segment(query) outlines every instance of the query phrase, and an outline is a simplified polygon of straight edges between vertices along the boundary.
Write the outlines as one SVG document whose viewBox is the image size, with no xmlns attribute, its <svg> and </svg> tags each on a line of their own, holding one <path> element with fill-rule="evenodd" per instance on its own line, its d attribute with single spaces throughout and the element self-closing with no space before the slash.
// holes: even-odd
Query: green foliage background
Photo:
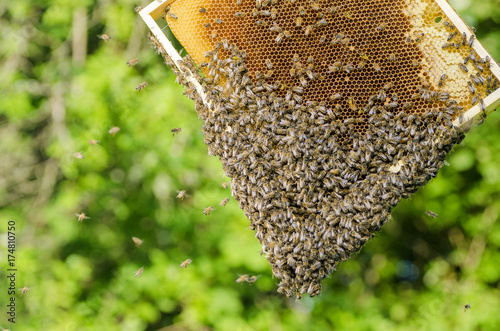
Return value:
<svg viewBox="0 0 500 331">
<path fill-rule="evenodd" d="M 135 1 L 1 0 L 0 5 L 0 187 L 0 299 L 0 326 L 14 330 L 454 330 L 500 330 L 500 222 L 500 116 L 494 112 L 481 127 L 474 128 L 448 158 L 449 166 L 443 168 L 437 178 L 395 209 L 392 221 L 350 261 L 340 264 L 337 271 L 324 281 L 323 295 L 314 298 L 288 299 L 276 293 L 277 284 L 242 211 L 233 199 L 225 208 L 216 205 L 231 193 L 220 186 L 225 179 L 218 159 L 208 155 L 192 101 L 183 96 L 183 89 L 174 83 L 174 76 L 147 42 L 145 25 L 134 11 Z M 477 31 L 477 37 L 496 59 L 500 59 L 500 6 L 497 0 L 456 0 L 451 3 Z M 16 220 L 17 250 L 17 288 L 30 287 L 30 291 L 23 296 L 16 292 L 17 314 L 16 325 L 6 322 L 7 286 L 7 220 Z M 234 283 L 240 274 L 260 275 L 254 285 Z M 183 201 L 176 199 L 177 191 L 184 189 L 192 196 Z M 79 223 L 74 213 L 84 212 L 92 218 Z M 201 214 L 208 205 L 218 206 L 209 217 Z M 107 133 L 113 125 L 122 128 L 115 138 Z M 141 62 L 130 69 L 125 63 L 136 56 Z M 187 257 L 194 261 L 186 270 L 178 267 Z M 140 93 L 134 88 L 144 80 L 150 84 Z M 145 241 L 138 249 L 131 240 L 134 235 Z M 104 32 L 113 37 L 107 43 L 96 37 Z M 427 208 L 439 214 L 438 219 L 425 216 Z M 182 126 L 182 132 L 173 138 L 170 129 Z M 84 161 L 72 157 L 76 151 L 83 151 Z M 133 278 L 139 267 L 145 267 L 141 278 Z M 97 146 L 88 145 L 88 139 L 101 140 Z M 464 312 L 464 304 L 470 304 L 472 308 Z"/>
</svg>

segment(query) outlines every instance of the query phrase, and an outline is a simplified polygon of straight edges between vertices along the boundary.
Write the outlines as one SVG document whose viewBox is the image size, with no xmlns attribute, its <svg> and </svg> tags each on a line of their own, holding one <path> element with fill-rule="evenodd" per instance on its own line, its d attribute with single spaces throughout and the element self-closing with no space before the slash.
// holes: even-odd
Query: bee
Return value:
<svg viewBox="0 0 500 331">
<path fill-rule="evenodd" d="M 470 91 L 472 95 L 473 93 L 473 96 L 476 92 L 476 89 L 471 81 L 468 81 L 467 83 Z"/>
<path fill-rule="evenodd" d="M 322 44 L 326 42 L 326 35 L 322 35 L 320 38 L 320 43 Z"/>
<path fill-rule="evenodd" d="M 180 266 L 181 268 L 185 268 L 186 270 L 187 266 L 193 261 L 191 259 L 187 259 L 181 263 Z"/>
<path fill-rule="evenodd" d="M 189 197 L 189 195 L 187 195 L 185 190 L 181 190 L 183 191 L 179 191 L 178 195 L 175 197 L 182 200 L 185 198 Z"/>
<path fill-rule="evenodd" d="M 384 22 L 380 24 L 377 28 L 378 31 L 382 31 L 387 27 L 387 23 Z"/>
<path fill-rule="evenodd" d="M 142 10 L 142 7 L 140 6 L 136 6 L 134 9 L 135 12 L 137 13 Z"/>
<path fill-rule="evenodd" d="M 111 128 L 108 132 L 108 133 L 113 135 L 113 137 L 116 136 L 114 135 L 120 131 L 120 128 L 118 127 L 115 127 Z"/>
<path fill-rule="evenodd" d="M 129 67 L 134 66 L 140 61 L 136 58 L 135 58 L 133 59 L 132 59 L 128 61 L 127 60 L 127 64 Z"/>
<path fill-rule="evenodd" d="M 136 278 L 141 276 L 143 272 L 144 268 L 145 267 L 141 267 L 136 273 L 135 276 Z"/>
<path fill-rule="evenodd" d="M 249 283 L 253 283 L 257 281 L 258 277 L 259 276 L 254 276 L 256 275 L 249 277 L 247 281 Z"/>
<path fill-rule="evenodd" d="M 90 217 L 86 216 L 83 212 L 80 214 L 74 214 L 78 217 L 78 221 L 81 222 L 85 219 L 90 219 Z"/>
<path fill-rule="evenodd" d="M 31 288 L 29 287 L 25 287 L 27 286 L 24 287 L 18 290 L 22 291 L 21 292 L 21 296 L 22 296 L 28 292 Z"/>
<path fill-rule="evenodd" d="M 228 187 L 228 183 L 224 182 L 220 185 L 225 189 L 229 188 Z"/>
<path fill-rule="evenodd" d="M 471 309 L 471 305 L 470 304 L 466 304 L 464 307 L 464 312 L 470 309 Z"/>
<path fill-rule="evenodd" d="M 244 274 L 237 278 L 236 283 L 241 283 L 249 280 L 249 276 L 248 274 Z"/>
<path fill-rule="evenodd" d="M 140 91 L 145 88 L 148 84 L 147 82 L 144 82 L 140 84 L 136 87 L 137 92 L 138 91 Z"/>
<path fill-rule="evenodd" d="M 171 18 L 176 20 L 178 19 L 177 15 L 173 14 L 175 13 L 168 12 L 166 15 Z"/>
<path fill-rule="evenodd" d="M 345 18 L 350 19 L 352 18 L 351 13 L 348 11 L 344 13 Z"/>
<path fill-rule="evenodd" d="M 283 34 L 285 33 L 279 33 L 275 40 L 277 44 L 280 44 L 282 41 L 285 35 Z"/>
<path fill-rule="evenodd" d="M 444 25 L 449 28 L 453 30 L 456 28 L 451 24 L 451 23 L 447 21 L 443 21 L 443 25 Z"/>
<path fill-rule="evenodd" d="M 349 97 L 348 99 L 348 103 L 350 108 L 352 111 L 356 111 L 357 109 L 357 108 L 354 101 L 353 97 Z"/>
<path fill-rule="evenodd" d="M 204 215 L 210 215 L 210 214 L 213 210 L 213 206 L 210 206 L 206 208 L 203 212 Z"/>
<path fill-rule="evenodd" d="M 95 140 L 92 139 L 88 140 L 88 143 L 91 145 L 97 145 L 99 142 L 99 140 Z"/>
<path fill-rule="evenodd" d="M 137 237 L 132 237 L 132 239 L 133 241 L 136 246 L 137 247 L 141 246 L 143 242 L 143 240 L 142 240 Z"/>
<path fill-rule="evenodd" d="M 82 153 L 84 152 L 76 152 L 73 154 L 75 158 L 83 160 L 84 158 L 83 154 Z"/>
<path fill-rule="evenodd" d="M 202 6 L 199 10 L 200 13 L 206 13 L 206 9 L 203 7 Z"/>
<path fill-rule="evenodd" d="M 486 108 L 485 104 L 483 99 L 479 99 L 479 103 L 480 109 L 482 112 L 485 112 Z"/>
<path fill-rule="evenodd" d="M 305 36 L 309 36 L 309 34 L 313 31 L 314 27 L 313 25 L 310 25 L 306 27 L 305 32 Z"/>
<path fill-rule="evenodd" d="M 171 129 L 171 132 L 173 133 L 173 137 L 174 136 L 182 131 L 182 128 L 173 128 L 175 129 Z"/>
<path fill-rule="evenodd" d="M 444 49 L 447 48 L 452 47 L 456 44 L 453 43 L 446 43 L 441 46 L 443 50 Z"/>
<path fill-rule="evenodd" d="M 276 20 L 277 14 L 277 9 L 273 7 L 271 10 L 271 18 L 272 20 Z"/>
<path fill-rule="evenodd" d="M 242 3 L 242 0 L 237 0 L 237 4 L 239 7 Z"/>
<path fill-rule="evenodd" d="M 467 41 L 467 35 L 464 31 L 462 34 L 462 45 L 465 46 Z"/>
<path fill-rule="evenodd" d="M 301 16 L 305 16 L 306 12 L 305 13 L 305 8 L 302 6 L 300 6 L 299 9 L 299 15 Z"/>
<path fill-rule="evenodd" d="M 413 67 L 419 67 L 420 66 L 420 62 L 416 60 L 413 60 L 412 63 Z"/>
<path fill-rule="evenodd" d="M 432 218 L 437 218 L 438 216 L 437 214 L 429 210 L 426 210 L 426 214 L 429 216 L 434 217 Z"/>
<path fill-rule="evenodd" d="M 389 56 L 389 60 L 392 61 L 396 61 L 396 57 L 394 53 L 391 53 Z"/>
<path fill-rule="evenodd" d="M 441 76 L 438 83 L 439 86 L 443 86 L 445 79 L 446 81 L 447 75 L 445 72 L 442 76 L 441 74 Z"/>
<path fill-rule="evenodd" d="M 468 46 L 471 47 L 472 47 L 473 43 L 475 39 L 475 35 L 471 35 L 468 42 Z"/>
<path fill-rule="evenodd" d="M 463 64 L 459 64 L 460 69 L 465 72 L 466 72 L 467 74 L 468 70 L 467 66 Z"/>
<path fill-rule="evenodd" d="M 222 23 L 222 19 L 220 18 L 216 18 L 214 21 L 214 23 L 221 25 Z"/>
<path fill-rule="evenodd" d="M 381 70 L 381 68 L 379 64 L 377 63 L 373 63 L 373 67 L 376 72 L 380 72 Z"/>
<path fill-rule="evenodd" d="M 474 106 L 479 100 L 479 95 L 478 97 L 477 95 L 473 97 L 471 101 L 471 105 Z"/>
<path fill-rule="evenodd" d="M 234 15 L 234 17 L 239 18 L 241 18 L 246 17 L 246 13 L 242 12 L 236 12 Z"/>
<path fill-rule="evenodd" d="M 476 68 L 476 69 L 482 73 L 483 72 L 483 68 L 480 64 L 476 63 L 473 63 L 473 64 Z"/>
<path fill-rule="evenodd" d="M 226 198 L 220 202 L 219 206 L 222 206 L 220 207 L 224 206 L 229 202 L 230 198 L 228 197 Z"/>
<path fill-rule="evenodd" d="M 360 61 L 357 66 L 356 68 L 359 70 L 363 69 L 365 67 L 366 63 L 366 61 Z"/>
<path fill-rule="evenodd" d="M 447 41 L 449 41 L 455 37 L 458 33 L 459 32 L 455 32 L 451 33 L 447 38 Z"/>
<path fill-rule="evenodd" d="M 107 34 L 103 33 L 105 34 L 98 35 L 98 37 L 106 42 L 112 38 Z"/>
</svg>

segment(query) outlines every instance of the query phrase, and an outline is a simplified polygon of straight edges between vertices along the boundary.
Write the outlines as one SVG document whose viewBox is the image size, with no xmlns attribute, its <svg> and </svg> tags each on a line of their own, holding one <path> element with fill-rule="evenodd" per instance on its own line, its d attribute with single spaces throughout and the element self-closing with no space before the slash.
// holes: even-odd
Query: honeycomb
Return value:
<svg viewBox="0 0 500 331">
<path fill-rule="evenodd" d="M 281 279 L 278 291 L 289 296 L 307 294 L 313 296 L 321 293 L 321 280 L 359 249 L 390 219 L 390 209 L 436 175 L 451 147 L 462 140 L 463 134 L 451 122 L 472 105 L 479 104 L 484 112 L 484 98 L 496 89 L 498 83 L 490 69 L 490 58 L 480 58 L 472 48 L 474 37 L 462 36 L 434 1 L 386 0 L 358 1 L 272 0 L 178 0 L 167 6 L 164 17 L 174 34 L 189 54 L 175 66 L 161 45 L 152 37 L 152 41 L 176 73 L 178 82 L 186 86 L 186 94 L 195 101 L 198 114 L 204 121 L 203 129 L 209 152 L 219 157 L 228 176 L 232 178 L 232 193 L 249 219 L 276 276 Z M 202 86 L 203 99 L 186 77 L 191 74 Z"/>
</svg>

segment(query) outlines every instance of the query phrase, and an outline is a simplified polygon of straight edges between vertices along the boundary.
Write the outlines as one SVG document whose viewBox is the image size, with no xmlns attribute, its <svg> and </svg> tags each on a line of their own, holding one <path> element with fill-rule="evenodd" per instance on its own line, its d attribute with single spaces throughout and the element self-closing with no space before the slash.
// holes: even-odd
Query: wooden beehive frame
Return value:
<svg viewBox="0 0 500 331">
<path fill-rule="evenodd" d="M 156 22 L 156 20 L 162 17 L 165 13 L 166 7 L 177 0 L 155 0 L 145 7 L 139 13 L 151 31 L 154 36 L 160 43 L 178 68 L 180 70 L 179 62 L 182 58 L 165 35 L 162 30 Z M 479 103 L 470 108 L 461 116 L 456 118 L 453 124 L 458 127 L 469 127 L 475 122 L 479 122 L 483 120 L 484 116 L 490 113 L 500 106 L 500 87 L 484 99 L 486 109 L 484 113 L 480 110 Z M 446 0 L 434 0 L 446 15 L 456 27 L 460 33 L 466 33 L 468 39 L 473 34 L 467 25 L 453 8 L 449 4 Z M 185 77 L 196 89 L 198 93 L 207 107 L 211 108 L 207 97 L 198 81 L 193 77 L 196 77 L 192 74 Z M 487 51 L 479 42 L 475 42 L 472 47 L 481 58 L 492 57 Z M 495 77 L 500 81 L 500 67 L 492 58 L 490 66 L 490 70 Z"/>
</svg>

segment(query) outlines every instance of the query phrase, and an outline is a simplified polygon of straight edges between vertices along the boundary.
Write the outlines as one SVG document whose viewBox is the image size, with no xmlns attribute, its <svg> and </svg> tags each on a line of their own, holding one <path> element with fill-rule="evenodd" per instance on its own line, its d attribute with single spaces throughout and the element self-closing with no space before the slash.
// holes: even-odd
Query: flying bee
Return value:
<svg viewBox="0 0 500 331">
<path fill-rule="evenodd" d="M 128 61 L 127 60 L 127 64 L 129 67 L 134 66 L 140 61 L 136 58 L 135 58 L 133 59 L 132 59 Z"/>
<path fill-rule="evenodd" d="M 228 183 L 224 182 L 220 185 L 225 189 L 229 188 L 228 187 Z"/>
<path fill-rule="evenodd" d="M 145 88 L 148 84 L 147 82 L 144 82 L 140 84 L 136 87 L 137 92 L 138 91 L 140 91 Z"/>
<path fill-rule="evenodd" d="M 466 304 L 464 307 L 464 312 L 470 309 L 471 309 L 471 305 L 470 304 Z"/>
<path fill-rule="evenodd" d="M 185 198 L 188 198 L 189 197 L 188 193 L 187 195 L 185 190 L 181 190 L 183 191 L 179 191 L 177 196 L 175 197 L 182 200 Z"/>
<path fill-rule="evenodd" d="M 141 276 L 143 272 L 144 268 L 145 267 L 141 267 L 136 273 L 135 276 L 136 278 Z"/>
<path fill-rule="evenodd" d="M 446 81 L 447 75 L 445 72 L 442 76 L 441 74 L 441 76 L 438 83 L 439 86 L 443 86 L 445 79 Z"/>
<path fill-rule="evenodd" d="M 192 262 L 192 260 L 188 258 L 189 259 L 187 259 L 180 264 L 181 269 L 182 268 L 185 268 L 186 269 L 188 265 Z"/>
<path fill-rule="evenodd" d="M 103 33 L 105 34 L 98 35 L 98 37 L 106 42 L 112 38 L 107 34 Z"/>
<path fill-rule="evenodd" d="M 213 206 L 210 206 L 206 208 L 203 212 L 204 215 L 210 215 L 210 214 L 213 210 Z"/>
<path fill-rule="evenodd" d="M 221 206 L 221 207 L 226 205 L 230 200 L 230 198 L 228 197 L 226 198 L 220 202 L 219 206 Z"/>
<path fill-rule="evenodd" d="M 175 129 L 171 129 L 171 132 L 173 133 L 173 137 L 174 136 L 182 131 L 182 128 L 173 128 Z"/>
<path fill-rule="evenodd" d="M 82 153 L 84 152 L 76 152 L 73 154 L 75 158 L 83 160 L 84 158 L 83 154 Z"/>
<path fill-rule="evenodd" d="M 26 287 L 26 286 L 18 290 L 22 291 L 21 292 L 21 296 L 22 296 L 28 292 L 30 289 L 31 291 L 31 287 Z"/>
<path fill-rule="evenodd" d="M 74 214 L 78 217 L 78 221 L 81 222 L 85 219 L 90 219 L 90 217 L 86 216 L 83 212 L 80 214 Z"/>
<path fill-rule="evenodd" d="M 426 210 L 426 214 L 429 216 L 434 217 L 432 218 L 437 218 L 438 216 L 437 214 L 429 210 Z"/>
<path fill-rule="evenodd" d="M 244 274 L 237 278 L 236 283 L 241 283 L 249 280 L 249 276 L 248 274 Z"/>
<path fill-rule="evenodd" d="M 258 277 L 259 276 L 254 276 L 256 275 L 249 277 L 247 281 L 249 283 L 255 283 L 257 281 Z"/>
<path fill-rule="evenodd" d="M 88 143 L 91 145 L 97 145 L 99 142 L 99 140 L 95 140 L 92 139 L 88 140 Z"/>
<path fill-rule="evenodd" d="M 142 10 L 142 7 L 140 6 L 136 6 L 134 9 L 135 12 L 137 13 Z"/>
<path fill-rule="evenodd" d="M 118 127 L 115 127 L 111 128 L 108 132 L 108 133 L 113 135 L 113 138 L 120 130 L 120 128 Z"/>
<path fill-rule="evenodd" d="M 132 239 L 133 241 L 136 246 L 137 247 L 141 246 L 143 242 L 143 240 L 142 240 L 137 237 L 132 237 Z"/>
</svg>

